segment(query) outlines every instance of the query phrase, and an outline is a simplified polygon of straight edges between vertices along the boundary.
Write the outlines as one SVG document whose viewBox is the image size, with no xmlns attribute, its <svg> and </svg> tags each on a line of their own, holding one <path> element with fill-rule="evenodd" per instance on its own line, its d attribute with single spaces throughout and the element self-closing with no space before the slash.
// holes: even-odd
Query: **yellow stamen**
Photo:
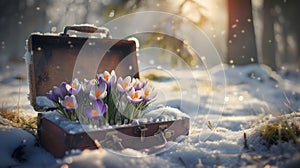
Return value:
<svg viewBox="0 0 300 168">
<path fill-rule="evenodd" d="M 73 89 L 76 88 L 76 84 L 72 83 L 74 84 L 71 84 L 71 86 Z"/>
<path fill-rule="evenodd" d="M 99 115 L 95 109 L 92 109 L 91 112 L 92 116 L 95 117 L 99 116 Z"/>
<path fill-rule="evenodd" d="M 97 99 L 101 94 L 101 93 L 100 89 L 99 89 L 95 91 L 95 95 Z"/>
<path fill-rule="evenodd" d="M 144 97 L 148 97 L 149 95 L 149 91 L 145 91 L 144 96 Z"/>
<path fill-rule="evenodd" d="M 131 95 L 131 99 L 132 99 L 138 98 L 138 93 L 135 93 Z"/>
<path fill-rule="evenodd" d="M 71 102 L 67 102 L 65 106 L 68 108 L 72 108 L 73 107 L 73 103 Z"/>
<path fill-rule="evenodd" d="M 126 82 L 125 81 L 122 85 L 123 89 L 124 89 L 128 87 L 128 83 Z"/>
<path fill-rule="evenodd" d="M 107 82 L 109 79 L 109 75 L 105 75 L 104 78 Z"/>
</svg>

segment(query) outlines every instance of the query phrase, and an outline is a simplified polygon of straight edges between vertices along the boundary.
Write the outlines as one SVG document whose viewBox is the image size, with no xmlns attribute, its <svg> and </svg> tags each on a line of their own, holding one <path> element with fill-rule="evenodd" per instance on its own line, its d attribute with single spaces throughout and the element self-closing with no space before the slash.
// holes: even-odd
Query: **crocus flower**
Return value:
<svg viewBox="0 0 300 168">
<path fill-rule="evenodd" d="M 82 84 L 82 89 L 85 93 L 89 93 L 92 87 L 96 85 L 96 79 L 88 80 L 84 79 L 84 82 Z"/>
<path fill-rule="evenodd" d="M 116 84 L 117 78 L 114 70 L 112 70 L 110 74 L 108 71 L 104 71 L 103 73 L 98 76 L 99 83 L 101 83 L 103 80 L 107 85 L 107 90 L 109 94 L 110 91 L 112 86 L 114 86 Z"/>
<path fill-rule="evenodd" d="M 84 113 L 85 117 L 92 119 L 97 120 L 101 119 L 105 114 L 108 108 L 107 104 L 104 103 L 100 100 L 96 100 L 93 105 L 93 107 L 94 108 L 88 107 L 84 109 Z"/>
<path fill-rule="evenodd" d="M 142 91 L 140 90 L 136 90 L 132 87 L 127 93 L 127 97 L 128 101 L 134 104 L 138 104 L 139 103 L 143 100 L 141 96 L 142 96 Z"/>
<path fill-rule="evenodd" d="M 62 99 L 64 98 L 62 94 L 61 89 L 56 86 L 54 86 L 50 92 L 46 93 L 46 97 L 56 103 L 60 102 L 59 101 L 59 98 L 63 98 Z"/>
<path fill-rule="evenodd" d="M 116 76 L 115 72 L 113 69 L 110 74 L 108 71 L 104 71 L 103 73 L 98 76 L 98 78 L 102 78 L 103 82 L 104 81 L 109 85 L 113 85 L 115 84 L 117 79 Z"/>
<path fill-rule="evenodd" d="M 73 95 L 77 95 L 81 89 L 81 85 L 78 80 L 77 78 L 75 79 L 74 79 L 70 85 L 68 84 L 66 84 L 66 88 L 69 93 Z"/>
<path fill-rule="evenodd" d="M 55 86 L 52 88 L 53 95 L 54 94 L 57 96 L 62 98 L 63 96 L 60 88 Z"/>
<path fill-rule="evenodd" d="M 107 94 L 107 90 L 106 92 L 107 87 L 106 83 L 103 82 L 98 85 L 95 85 L 91 87 L 90 94 L 91 95 L 89 95 L 92 100 L 97 100 L 105 98 Z"/>
<path fill-rule="evenodd" d="M 146 82 L 141 82 L 138 78 L 134 78 L 132 79 L 133 87 L 136 89 L 134 90 L 139 90 L 143 88 L 148 84 L 148 80 L 144 81 Z"/>
<path fill-rule="evenodd" d="M 57 95 L 52 92 L 54 91 L 50 90 L 47 94 L 46 92 L 46 97 L 52 101 L 56 103 L 60 102 L 59 101 L 59 99 Z"/>
<path fill-rule="evenodd" d="M 128 76 L 124 79 L 124 81 L 122 77 L 119 77 L 117 83 L 117 89 L 122 93 L 129 91 L 132 87 L 131 78 L 132 77 Z"/>
<path fill-rule="evenodd" d="M 69 95 L 65 96 L 65 97 L 62 103 L 63 107 L 65 107 L 66 110 L 69 111 L 67 110 L 77 109 L 78 105 L 76 99 L 74 95 L 68 96 Z"/>
<path fill-rule="evenodd" d="M 144 102 L 147 102 L 153 99 L 157 96 L 157 92 L 151 87 L 148 85 L 142 89 L 142 94 L 143 92 L 142 97 Z"/>
<path fill-rule="evenodd" d="M 66 95 L 70 95 L 67 90 L 66 87 L 67 83 L 66 82 L 62 82 L 60 85 L 60 88 L 59 86 L 61 93 L 61 98 L 63 99 Z"/>
</svg>

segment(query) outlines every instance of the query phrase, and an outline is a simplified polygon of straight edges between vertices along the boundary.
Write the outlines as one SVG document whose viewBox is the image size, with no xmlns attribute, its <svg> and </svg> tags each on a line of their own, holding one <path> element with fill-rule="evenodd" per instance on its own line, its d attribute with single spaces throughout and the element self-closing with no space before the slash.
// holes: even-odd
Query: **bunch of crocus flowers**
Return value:
<svg viewBox="0 0 300 168">
<path fill-rule="evenodd" d="M 45 96 L 54 103 L 58 111 L 69 120 L 99 125 L 109 124 L 111 125 L 129 123 L 134 119 L 142 118 L 143 114 L 143 110 L 151 103 L 155 100 L 157 93 L 149 84 L 147 80 L 143 82 L 136 78 L 132 78 L 128 76 L 124 78 L 120 77 L 117 80 L 117 77 L 114 70 L 110 73 L 106 71 L 101 74 L 97 74 L 95 79 L 89 80 L 84 79 L 81 83 L 78 79 L 74 79 L 71 83 L 62 82 L 59 87 L 55 86 Z"/>
</svg>

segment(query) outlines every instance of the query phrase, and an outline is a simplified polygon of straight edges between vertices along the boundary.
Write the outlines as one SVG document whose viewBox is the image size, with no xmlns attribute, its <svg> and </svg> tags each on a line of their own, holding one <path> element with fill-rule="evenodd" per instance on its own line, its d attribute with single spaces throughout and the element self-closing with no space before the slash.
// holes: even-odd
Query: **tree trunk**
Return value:
<svg viewBox="0 0 300 168">
<path fill-rule="evenodd" d="M 262 45 L 262 54 L 263 52 L 262 59 L 262 63 L 269 66 L 272 70 L 276 70 L 277 69 L 276 62 L 275 48 L 274 29 L 274 14 L 273 10 L 274 6 L 274 0 L 264 0 L 263 9 L 263 26 Z"/>
<path fill-rule="evenodd" d="M 244 65 L 254 63 L 258 63 L 255 37 L 253 21 L 251 0 L 228 0 L 229 21 L 228 40 L 228 51 L 227 62 L 231 64 L 238 65 Z"/>
</svg>

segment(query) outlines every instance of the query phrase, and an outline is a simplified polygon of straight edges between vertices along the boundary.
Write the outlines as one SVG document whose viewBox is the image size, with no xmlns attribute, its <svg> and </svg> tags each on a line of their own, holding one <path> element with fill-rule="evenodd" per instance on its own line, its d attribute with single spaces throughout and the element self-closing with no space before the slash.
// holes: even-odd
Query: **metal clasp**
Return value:
<svg viewBox="0 0 300 168">
<path fill-rule="evenodd" d="M 171 138 L 175 133 L 175 132 L 174 130 L 170 130 L 166 129 L 169 127 L 166 125 L 160 125 L 157 132 L 153 135 L 158 136 L 159 136 L 162 142 L 167 142 L 167 139 Z"/>
<path fill-rule="evenodd" d="M 139 136 L 140 137 L 140 141 L 143 142 L 145 141 L 146 131 L 149 129 L 143 126 L 140 127 L 137 127 L 135 131 L 135 134 Z"/>
<path fill-rule="evenodd" d="M 118 132 L 119 131 L 113 131 L 106 133 L 105 139 L 100 142 L 100 144 L 104 147 L 111 148 L 116 150 L 120 150 L 124 149 L 124 148 L 122 144 L 122 139 L 117 136 Z"/>
</svg>

